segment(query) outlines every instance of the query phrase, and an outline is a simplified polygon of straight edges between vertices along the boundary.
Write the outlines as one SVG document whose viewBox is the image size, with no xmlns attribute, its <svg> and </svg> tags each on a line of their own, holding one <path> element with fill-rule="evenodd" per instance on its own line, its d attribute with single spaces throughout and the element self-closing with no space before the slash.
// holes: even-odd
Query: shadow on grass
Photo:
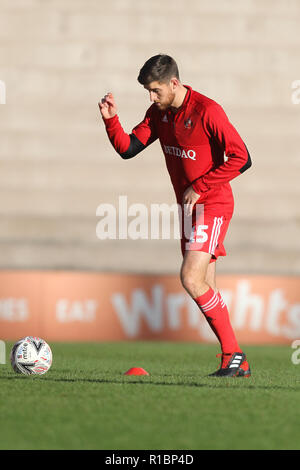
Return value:
<svg viewBox="0 0 300 470">
<path fill-rule="evenodd" d="M 263 385 L 252 383 L 251 382 L 256 379 L 253 377 L 247 378 L 219 378 L 203 376 L 199 378 L 210 382 L 180 381 L 175 381 L 171 382 L 153 379 L 153 376 L 141 377 L 138 379 L 134 379 L 131 377 L 123 377 L 119 379 L 105 378 L 97 378 L 93 379 L 76 377 L 61 377 L 63 378 L 49 376 L 31 377 L 23 375 L 9 375 L 5 376 L 0 376 L 0 379 L 17 380 L 42 380 L 47 382 L 68 383 L 81 383 L 104 384 L 135 385 L 168 386 L 170 387 L 175 386 L 202 388 L 232 388 L 255 390 L 275 390 L 296 391 L 300 391 L 300 386 L 286 386 L 273 384 L 267 385 Z M 241 384 L 237 386 L 237 382 L 241 382 Z M 164 376 L 168 376 L 165 373 Z"/>
</svg>

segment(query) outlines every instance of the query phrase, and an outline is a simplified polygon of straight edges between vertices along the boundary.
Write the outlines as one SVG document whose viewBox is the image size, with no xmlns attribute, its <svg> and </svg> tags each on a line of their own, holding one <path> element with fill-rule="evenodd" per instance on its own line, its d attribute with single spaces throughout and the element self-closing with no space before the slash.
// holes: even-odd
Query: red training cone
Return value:
<svg viewBox="0 0 300 470">
<path fill-rule="evenodd" d="M 137 367 L 133 367 L 128 370 L 128 371 L 123 374 L 126 375 L 149 375 L 149 373 L 145 370 L 143 368 Z"/>
</svg>

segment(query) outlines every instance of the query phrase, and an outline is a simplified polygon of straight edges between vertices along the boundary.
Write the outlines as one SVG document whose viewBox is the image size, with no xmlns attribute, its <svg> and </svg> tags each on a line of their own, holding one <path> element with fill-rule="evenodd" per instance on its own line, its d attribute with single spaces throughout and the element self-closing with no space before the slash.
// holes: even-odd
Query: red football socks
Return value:
<svg viewBox="0 0 300 470">
<path fill-rule="evenodd" d="M 197 304 L 205 316 L 210 326 L 219 340 L 223 354 L 231 354 L 234 352 L 241 352 L 231 325 L 228 310 L 220 294 L 215 292 L 211 287 L 204 294 L 194 299 Z"/>
</svg>

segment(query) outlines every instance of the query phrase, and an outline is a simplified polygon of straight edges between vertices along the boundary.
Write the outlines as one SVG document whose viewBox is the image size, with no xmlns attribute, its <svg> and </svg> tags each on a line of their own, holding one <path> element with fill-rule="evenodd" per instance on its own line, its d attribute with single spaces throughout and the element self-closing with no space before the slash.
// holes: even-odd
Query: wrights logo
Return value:
<svg viewBox="0 0 300 470">
<path fill-rule="evenodd" d="M 186 151 L 177 147 L 164 145 L 164 151 L 166 155 L 172 155 L 183 158 L 188 158 L 194 160 L 196 160 L 196 152 L 193 150 L 188 150 Z"/>
</svg>

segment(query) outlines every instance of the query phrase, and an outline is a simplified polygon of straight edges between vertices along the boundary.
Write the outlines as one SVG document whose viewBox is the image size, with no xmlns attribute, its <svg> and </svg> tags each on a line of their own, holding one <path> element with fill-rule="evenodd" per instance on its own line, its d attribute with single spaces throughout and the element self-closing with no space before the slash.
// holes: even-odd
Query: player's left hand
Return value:
<svg viewBox="0 0 300 470">
<path fill-rule="evenodd" d="M 193 208 L 196 203 L 200 197 L 200 194 L 196 193 L 191 184 L 185 191 L 183 195 L 183 199 L 182 202 L 185 214 L 188 216 L 192 215 Z"/>
</svg>

